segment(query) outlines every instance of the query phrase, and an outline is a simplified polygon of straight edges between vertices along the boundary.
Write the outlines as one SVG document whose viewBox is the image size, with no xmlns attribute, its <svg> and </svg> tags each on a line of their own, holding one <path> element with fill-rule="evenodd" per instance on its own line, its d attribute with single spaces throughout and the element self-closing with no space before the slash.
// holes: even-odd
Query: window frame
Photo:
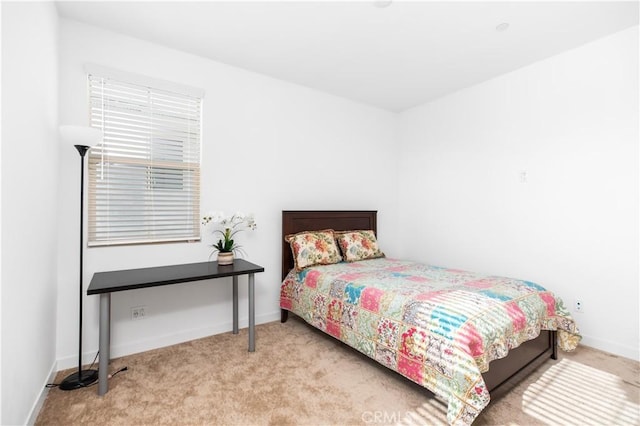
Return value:
<svg viewBox="0 0 640 426">
<path fill-rule="evenodd" d="M 87 243 L 89 247 L 201 241 L 200 212 L 203 90 L 166 81 L 112 69 L 88 63 L 85 67 L 90 125 L 103 131 L 104 139 L 89 151 L 88 202 L 88 234 Z M 102 86 L 101 101 L 96 100 L 95 83 L 98 79 Z M 146 92 L 148 97 L 147 101 L 139 94 Z"/>
</svg>

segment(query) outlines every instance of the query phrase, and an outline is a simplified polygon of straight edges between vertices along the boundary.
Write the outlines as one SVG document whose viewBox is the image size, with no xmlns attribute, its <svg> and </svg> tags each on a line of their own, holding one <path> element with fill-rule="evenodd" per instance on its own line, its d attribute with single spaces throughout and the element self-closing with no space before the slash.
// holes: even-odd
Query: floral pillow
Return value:
<svg viewBox="0 0 640 426">
<path fill-rule="evenodd" d="M 294 259 L 296 271 L 301 271 L 308 266 L 333 264 L 343 261 L 336 243 L 334 231 L 328 228 L 327 230 L 302 232 L 292 235 L 288 235 L 285 239 L 290 243 Z"/>
<path fill-rule="evenodd" d="M 341 232 L 337 234 L 337 238 L 338 244 L 346 261 L 351 262 L 368 259 L 384 257 L 384 253 L 380 251 L 374 232 L 371 230 L 360 230 L 356 231 L 351 231 Z"/>
</svg>

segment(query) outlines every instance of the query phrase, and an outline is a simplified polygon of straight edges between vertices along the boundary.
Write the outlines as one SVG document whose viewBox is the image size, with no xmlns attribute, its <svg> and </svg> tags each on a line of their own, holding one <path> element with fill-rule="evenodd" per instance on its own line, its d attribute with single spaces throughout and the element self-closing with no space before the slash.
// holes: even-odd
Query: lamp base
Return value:
<svg viewBox="0 0 640 426">
<path fill-rule="evenodd" d="M 62 390 L 73 390 L 89 386 L 98 380 L 98 370 L 82 370 L 72 374 L 68 376 L 60 383 L 59 388 Z"/>
</svg>

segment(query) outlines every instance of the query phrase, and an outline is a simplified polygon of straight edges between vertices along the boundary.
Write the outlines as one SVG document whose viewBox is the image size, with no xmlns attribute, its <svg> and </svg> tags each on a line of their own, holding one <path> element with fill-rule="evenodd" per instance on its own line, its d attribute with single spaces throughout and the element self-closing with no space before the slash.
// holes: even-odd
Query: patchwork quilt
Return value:
<svg viewBox="0 0 640 426">
<path fill-rule="evenodd" d="M 538 336 L 541 329 L 558 331 L 558 340 L 561 350 L 574 350 L 580 339 L 578 328 L 560 299 L 539 285 L 527 281 L 495 276 L 487 276 L 460 270 L 449 269 L 406 261 L 383 258 L 311 267 L 299 272 L 292 270 L 281 285 L 281 308 L 293 312 L 315 327 L 335 337 L 391 369 L 428 389 L 448 403 L 447 419 L 450 424 L 471 424 L 485 406 L 489 403 L 490 397 L 481 374 L 489 370 L 489 362 L 506 356 L 509 350 Z"/>
</svg>

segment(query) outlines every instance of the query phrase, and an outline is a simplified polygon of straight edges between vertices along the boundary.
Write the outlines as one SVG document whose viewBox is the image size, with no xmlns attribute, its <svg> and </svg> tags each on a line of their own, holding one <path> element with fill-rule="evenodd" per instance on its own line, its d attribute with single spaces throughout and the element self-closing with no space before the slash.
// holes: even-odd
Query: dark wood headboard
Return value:
<svg viewBox="0 0 640 426">
<path fill-rule="evenodd" d="M 290 270 L 294 267 L 293 256 L 289 244 L 283 239 L 287 235 L 305 231 L 310 231 L 326 229 L 332 229 L 337 231 L 356 230 L 373 230 L 377 235 L 377 211 L 282 211 L 282 279 L 284 279 Z"/>
</svg>

